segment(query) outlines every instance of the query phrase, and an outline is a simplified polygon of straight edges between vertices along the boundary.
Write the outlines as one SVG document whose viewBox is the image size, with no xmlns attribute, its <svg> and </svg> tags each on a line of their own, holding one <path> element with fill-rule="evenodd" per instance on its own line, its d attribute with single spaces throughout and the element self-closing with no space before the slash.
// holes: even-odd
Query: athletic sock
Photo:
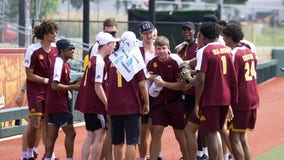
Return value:
<svg viewBox="0 0 284 160">
<path fill-rule="evenodd" d="M 159 152 L 159 153 L 158 157 L 162 158 L 163 157 L 162 152 Z"/>
<path fill-rule="evenodd" d="M 142 157 L 144 158 L 140 158 L 140 160 L 147 160 L 146 157 Z"/>
<path fill-rule="evenodd" d="M 203 154 L 207 155 L 208 157 L 208 147 L 202 147 Z"/>
<path fill-rule="evenodd" d="M 73 160 L 73 158 L 68 158 L 65 160 Z"/>
<path fill-rule="evenodd" d="M 203 156 L 203 151 L 197 151 L 196 156 L 201 157 Z"/>
<path fill-rule="evenodd" d="M 226 153 L 224 155 L 224 160 L 228 160 L 229 159 L 229 155 L 230 154 Z"/>
<path fill-rule="evenodd" d="M 21 156 L 21 160 L 25 159 L 23 158 L 28 158 L 27 155 L 27 151 L 22 151 Z"/>
</svg>

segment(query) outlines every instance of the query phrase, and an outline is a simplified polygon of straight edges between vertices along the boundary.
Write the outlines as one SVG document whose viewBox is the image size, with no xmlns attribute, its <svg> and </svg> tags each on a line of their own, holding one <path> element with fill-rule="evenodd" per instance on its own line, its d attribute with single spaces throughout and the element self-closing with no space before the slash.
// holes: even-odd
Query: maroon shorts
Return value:
<svg viewBox="0 0 284 160">
<path fill-rule="evenodd" d="M 29 98 L 28 101 L 29 112 L 29 116 L 43 116 L 45 112 L 45 100 L 41 100 L 33 98 Z"/>
<path fill-rule="evenodd" d="M 195 111 L 194 113 L 194 109 L 189 115 L 188 121 L 189 121 L 195 124 L 199 125 L 200 123 L 200 119 L 197 117 L 196 116 Z"/>
<path fill-rule="evenodd" d="M 234 116 L 233 120 L 229 122 L 228 123 L 228 129 L 233 132 L 243 132 L 250 131 L 254 129 L 257 115 L 257 113 L 256 109 L 251 109 L 253 110 L 233 110 Z"/>
<path fill-rule="evenodd" d="M 200 124 L 199 131 L 203 133 L 213 132 L 221 130 L 223 128 L 226 118 L 228 110 L 228 106 L 209 106 L 207 107 L 200 107 Z"/>
<path fill-rule="evenodd" d="M 178 99 L 173 101 L 169 101 L 166 103 L 161 104 L 155 107 L 151 108 L 151 111 L 150 116 L 152 120 L 152 125 L 161 125 L 165 127 L 169 125 L 170 125 L 175 129 L 180 129 L 178 130 L 184 129 L 187 121 L 186 120 L 186 114 L 184 100 L 183 102 L 182 98 L 178 98 Z"/>
</svg>

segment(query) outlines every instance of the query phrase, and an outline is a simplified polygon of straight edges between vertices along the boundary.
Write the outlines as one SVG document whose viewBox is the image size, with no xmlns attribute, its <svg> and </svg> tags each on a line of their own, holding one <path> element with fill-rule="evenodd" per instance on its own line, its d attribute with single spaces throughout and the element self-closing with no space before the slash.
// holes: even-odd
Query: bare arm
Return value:
<svg viewBox="0 0 284 160">
<path fill-rule="evenodd" d="M 75 84 L 69 85 L 65 85 L 58 82 L 57 81 L 53 81 L 51 84 L 51 89 L 56 91 L 60 91 L 73 90 L 79 90 L 80 86 L 80 82 L 79 82 Z"/>
<path fill-rule="evenodd" d="M 193 83 L 195 87 L 195 107 L 194 109 L 197 117 L 199 117 L 199 106 L 200 100 L 204 89 L 205 79 L 205 75 L 207 75 L 203 72 L 201 72 L 199 71 L 196 75 L 195 79 L 194 79 Z"/>
<path fill-rule="evenodd" d="M 46 77 L 42 77 L 35 74 L 34 75 L 34 70 L 30 68 L 26 68 L 26 78 L 29 82 L 30 81 L 42 84 L 48 84 L 48 78 Z"/>
<path fill-rule="evenodd" d="M 144 101 L 143 112 L 143 114 L 147 114 L 149 111 L 149 101 L 148 88 L 146 82 L 146 80 L 142 80 L 144 81 L 140 81 L 138 85 L 139 85 L 139 89 L 141 94 Z"/>
<path fill-rule="evenodd" d="M 20 90 L 20 92 L 15 101 L 15 102 L 18 106 L 22 106 L 24 100 L 24 96 L 26 91 L 26 82 L 25 80 Z"/>
<path fill-rule="evenodd" d="M 167 82 L 165 81 L 161 78 L 157 78 L 153 80 L 155 81 L 155 83 L 159 86 L 165 87 L 170 89 L 173 90 L 182 91 L 187 87 L 185 82 L 178 79 L 177 82 Z"/>
<path fill-rule="evenodd" d="M 95 91 L 100 100 L 102 101 L 106 108 L 106 111 L 108 109 L 107 106 L 108 106 L 107 102 L 107 98 L 104 91 L 102 84 L 103 83 L 96 82 L 94 86 Z"/>
</svg>

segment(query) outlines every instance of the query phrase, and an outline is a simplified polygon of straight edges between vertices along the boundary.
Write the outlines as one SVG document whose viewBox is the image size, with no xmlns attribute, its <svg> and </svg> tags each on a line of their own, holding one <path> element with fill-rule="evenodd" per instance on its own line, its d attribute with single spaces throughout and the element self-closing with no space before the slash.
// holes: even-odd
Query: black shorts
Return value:
<svg viewBox="0 0 284 160">
<path fill-rule="evenodd" d="M 111 116 L 110 115 L 111 120 L 111 124 L 112 128 L 111 132 L 112 136 L 112 144 L 117 145 L 124 144 L 124 137 L 126 137 L 126 144 L 129 145 L 135 145 L 140 143 L 140 138 L 141 118 L 141 114 L 131 114 L 131 115 Z"/>
<path fill-rule="evenodd" d="M 59 113 L 55 114 L 48 114 L 48 124 L 52 124 L 56 126 L 57 127 L 62 127 L 66 125 L 72 125 L 73 123 L 73 115 L 70 113 Z"/>
<path fill-rule="evenodd" d="M 94 132 L 94 131 L 102 128 L 107 129 L 106 121 L 106 116 L 101 114 L 90 113 L 86 113 L 84 114 L 85 126 L 87 131 L 91 131 Z"/>
<path fill-rule="evenodd" d="M 195 95 L 193 95 L 185 94 L 185 107 L 187 118 L 189 118 L 190 114 L 193 110 L 195 106 Z"/>
</svg>

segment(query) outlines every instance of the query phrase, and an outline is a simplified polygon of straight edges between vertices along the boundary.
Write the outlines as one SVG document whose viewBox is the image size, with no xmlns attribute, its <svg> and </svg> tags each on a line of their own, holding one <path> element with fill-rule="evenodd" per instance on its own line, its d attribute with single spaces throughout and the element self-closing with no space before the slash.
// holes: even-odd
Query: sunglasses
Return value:
<svg viewBox="0 0 284 160">
<path fill-rule="evenodd" d="M 106 31 L 104 32 L 111 34 L 114 38 L 116 36 L 117 32 L 118 31 L 110 31 L 112 32 L 108 31 Z"/>
</svg>

